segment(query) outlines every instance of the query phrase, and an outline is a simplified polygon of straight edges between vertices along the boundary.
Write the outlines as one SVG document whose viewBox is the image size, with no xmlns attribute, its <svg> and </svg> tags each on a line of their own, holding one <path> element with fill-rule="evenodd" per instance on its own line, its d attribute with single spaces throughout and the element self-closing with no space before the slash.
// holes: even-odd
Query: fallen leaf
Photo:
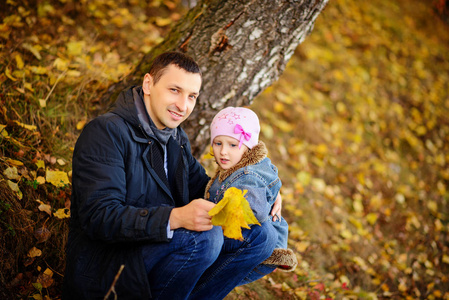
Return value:
<svg viewBox="0 0 449 300">
<path fill-rule="evenodd" d="M 38 279 L 37 277 L 37 282 L 41 284 L 43 288 L 47 288 L 49 287 L 54 283 L 54 279 L 52 278 L 53 274 L 53 272 L 47 268 L 43 273 L 39 274 Z"/>
<path fill-rule="evenodd" d="M 296 250 L 299 252 L 305 252 L 306 249 L 310 246 L 310 242 L 304 241 L 300 241 L 302 242 L 297 242 L 295 245 Z"/>
<path fill-rule="evenodd" d="M 33 248 L 29 250 L 28 255 L 28 257 L 34 258 L 35 257 L 41 256 L 42 255 L 42 251 L 39 249 L 35 247 L 33 247 Z"/>
<path fill-rule="evenodd" d="M 47 168 L 46 175 L 46 181 L 58 187 L 62 187 L 69 183 L 69 181 L 67 173 L 63 171 L 52 171 L 48 169 Z"/>
<path fill-rule="evenodd" d="M 20 189 L 19 188 L 18 183 L 15 183 L 9 180 L 7 180 L 7 182 L 8 186 L 12 189 L 11 190 L 15 192 L 19 199 L 22 199 L 23 195 Z"/>
<path fill-rule="evenodd" d="M 40 203 L 39 207 L 37 208 L 41 211 L 45 212 L 51 216 L 52 215 L 51 210 L 51 206 L 48 204 L 43 203 L 41 200 L 37 199 L 36 202 Z"/>
<path fill-rule="evenodd" d="M 17 78 L 14 78 L 11 73 L 9 69 L 10 68 L 5 68 L 5 72 L 4 73 L 7 77 L 13 81 L 17 81 Z"/>
<path fill-rule="evenodd" d="M 76 129 L 78 130 L 82 130 L 84 127 L 86 123 L 86 120 L 83 120 L 79 121 L 76 125 Z"/>
<path fill-rule="evenodd" d="M 39 184 L 44 184 L 46 182 L 44 177 L 43 176 L 39 176 L 36 178 L 36 182 Z"/>
<path fill-rule="evenodd" d="M 29 90 L 29 91 L 34 93 L 35 91 L 33 88 L 31 83 L 29 83 L 25 82 L 24 85 L 25 89 Z"/>
<path fill-rule="evenodd" d="M 58 218 L 60 219 L 69 218 L 70 216 L 70 210 L 67 210 L 67 213 L 65 208 L 61 208 L 63 209 L 58 209 L 53 215 Z"/>
<path fill-rule="evenodd" d="M 57 57 L 53 63 L 53 65 L 57 70 L 61 71 L 65 71 L 67 70 L 69 65 L 69 61 L 66 60 L 58 57 L 58 59 Z"/>
<path fill-rule="evenodd" d="M 17 53 L 15 56 L 15 58 L 18 70 L 19 69 L 23 69 L 24 65 L 24 62 L 20 54 Z"/>
<path fill-rule="evenodd" d="M 378 216 L 378 214 L 376 213 L 370 213 L 366 215 L 366 218 L 369 224 L 373 225 L 377 222 Z"/>
<path fill-rule="evenodd" d="M 160 27 L 163 27 L 168 25 L 172 23 L 172 20 L 170 18 L 156 17 L 155 20 L 156 25 Z"/>
<path fill-rule="evenodd" d="M 449 264 L 449 255 L 444 254 L 442 258 L 442 262 L 446 264 Z"/>
<path fill-rule="evenodd" d="M 5 137 L 9 137 L 9 135 L 6 129 L 5 130 L 6 126 L 7 125 L 0 124 L 0 132 L 1 136 Z"/>
<path fill-rule="evenodd" d="M 45 162 L 43 160 L 39 160 L 35 163 L 39 170 L 40 167 L 41 168 L 45 169 Z"/>
<path fill-rule="evenodd" d="M 16 124 L 20 126 L 29 130 L 34 131 L 37 129 L 37 126 L 33 125 L 30 125 L 22 123 L 18 121 L 14 121 Z"/>
<path fill-rule="evenodd" d="M 47 227 L 43 226 L 44 227 L 37 228 L 34 233 L 35 238 L 36 238 L 38 243 L 41 243 L 46 241 L 51 237 L 51 233 L 48 229 Z"/>
<path fill-rule="evenodd" d="M 39 75 L 43 75 L 47 73 L 47 69 L 45 67 L 39 66 L 30 66 L 29 69 L 30 69 L 32 73 Z"/>
<path fill-rule="evenodd" d="M 4 170 L 3 173 L 8 179 L 16 180 L 20 179 L 20 175 L 18 173 L 17 167 L 13 166 L 14 167 L 9 167 Z"/>
<path fill-rule="evenodd" d="M 73 56 L 77 56 L 81 55 L 85 46 L 85 41 L 73 41 L 67 43 L 67 54 Z"/>
</svg>

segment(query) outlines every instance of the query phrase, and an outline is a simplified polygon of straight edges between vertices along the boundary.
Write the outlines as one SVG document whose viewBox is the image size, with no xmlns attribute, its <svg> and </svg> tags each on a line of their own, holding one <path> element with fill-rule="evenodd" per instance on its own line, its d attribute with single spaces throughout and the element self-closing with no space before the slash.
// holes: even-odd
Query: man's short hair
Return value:
<svg viewBox="0 0 449 300">
<path fill-rule="evenodd" d="M 150 68 L 149 74 L 153 77 L 153 84 L 156 84 L 164 73 L 164 72 L 171 63 L 182 69 L 190 73 L 198 74 L 202 76 L 201 70 L 197 63 L 189 56 L 183 53 L 174 51 L 169 51 L 171 52 L 166 52 L 156 57 L 152 64 Z"/>
</svg>

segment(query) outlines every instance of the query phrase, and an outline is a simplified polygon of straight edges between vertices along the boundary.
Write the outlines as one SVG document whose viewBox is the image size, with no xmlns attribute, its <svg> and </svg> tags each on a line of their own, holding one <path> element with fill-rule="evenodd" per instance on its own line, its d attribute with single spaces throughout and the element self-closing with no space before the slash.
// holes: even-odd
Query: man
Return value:
<svg viewBox="0 0 449 300">
<path fill-rule="evenodd" d="M 246 278 L 250 272 L 272 253 L 275 242 L 267 237 L 267 227 L 255 226 L 248 235 L 245 247 L 235 248 L 231 242 L 225 242 L 221 228 L 212 226 L 208 212 L 215 204 L 201 198 L 209 178 L 202 167 L 191 154 L 190 144 L 185 133 L 179 126 L 191 114 L 200 91 L 202 80 L 200 68 L 190 57 L 178 52 L 167 52 L 156 58 L 149 72 L 144 77 L 142 85 L 129 88 L 119 95 L 113 109 L 91 121 L 82 132 L 76 144 L 73 156 L 72 198 L 70 231 L 67 244 L 67 259 L 63 295 L 63 299 L 103 299 L 112 284 L 120 266 L 125 266 L 115 285 L 115 290 L 119 299 L 221 299 Z"/>
</svg>

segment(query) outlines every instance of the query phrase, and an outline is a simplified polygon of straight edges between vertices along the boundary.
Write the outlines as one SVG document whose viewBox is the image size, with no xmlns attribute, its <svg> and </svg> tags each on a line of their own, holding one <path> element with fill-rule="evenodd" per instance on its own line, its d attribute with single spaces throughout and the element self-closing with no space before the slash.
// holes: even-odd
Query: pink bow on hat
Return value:
<svg viewBox="0 0 449 300">
<path fill-rule="evenodd" d="M 243 142 L 243 138 L 244 138 L 248 141 L 249 141 L 251 137 L 251 133 L 249 133 L 245 132 L 242 126 L 238 124 L 237 124 L 234 129 L 234 133 L 238 134 L 241 133 L 240 139 L 239 148 L 240 149 Z"/>
</svg>

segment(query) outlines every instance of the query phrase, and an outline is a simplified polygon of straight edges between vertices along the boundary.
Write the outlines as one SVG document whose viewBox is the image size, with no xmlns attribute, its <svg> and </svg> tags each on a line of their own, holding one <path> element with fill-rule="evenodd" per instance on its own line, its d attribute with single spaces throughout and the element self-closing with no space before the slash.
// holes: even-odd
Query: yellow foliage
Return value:
<svg viewBox="0 0 449 300">
<path fill-rule="evenodd" d="M 11 190 L 14 191 L 19 199 L 22 199 L 23 195 L 20 189 L 19 188 L 18 184 L 9 180 L 7 180 L 7 183 Z"/>
<path fill-rule="evenodd" d="M 39 160 L 35 163 L 39 170 L 39 168 L 45 169 L 45 162 L 43 160 Z"/>
<path fill-rule="evenodd" d="M 46 174 L 46 181 L 58 187 L 62 187 L 70 183 L 68 177 L 67 173 L 63 171 L 54 171 L 47 169 Z"/>
<path fill-rule="evenodd" d="M 67 43 L 67 54 L 71 56 L 76 56 L 81 55 L 86 44 L 86 42 L 84 41 L 72 41 Z"/>
<path fill-rule="evenodd" d="M 212 224 L 216 226 L 220 226 L 223 228 L 223 232 L 226 237 L 240 240 L 244 240 L 241 231 L 241 227 L 250 229 L 249 225 L 254 224 L 261 225 L 255 217 L 248 202 L 245 197 L 247 190 L 241 190 L 231 186 L 225 193 L 223 198 L 209 213 L 212 218 Z"/>
<path fill-rule="evenodd" d="M 37 126 L 33 125 L 29 125 L 16 121 L 14 121 L 16 124 L 24 128 L 29 130 L 34 131 L 37 129 Z"/>
<path fill-rule="evenodd" d="M 83 120 L 79 121 L 76 125 L 76 129 L 78 130 L 82 130 L 84 127 L 87 121 L 88 120 Z"/>
<path fill-rule="evenodd" d="M 69 210 L 66 214 L 66 209 L 62 208 L 63 209 L 58 209 L 53 215 L 58 218 L 60 219 L 69 218 L 70 216 L 70 212 Z"/>
<path fill-rule="evenodd" d="M 24 67 L 24 62 L 21 55 L 17 53 L 15 56 L 15 58 L 18 70 L 19 69 L 23 69 Z"/>
<path fill-rule="evenodd" d="M 13 166 L 14 167 L 8 167 L 8 168 L 4 170 L 3 174 L 9 179 L 16 180 L 20 179 L 20 175 L 18 173 L 17 167 Z"/>
</svg>

